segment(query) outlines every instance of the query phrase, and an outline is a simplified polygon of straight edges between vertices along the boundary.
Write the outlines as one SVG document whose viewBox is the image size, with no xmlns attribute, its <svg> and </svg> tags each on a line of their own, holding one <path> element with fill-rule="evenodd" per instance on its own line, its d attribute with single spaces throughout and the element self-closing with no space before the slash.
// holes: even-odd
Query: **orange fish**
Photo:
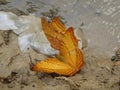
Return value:
<svg viewBox="0 0 120 90">
<path fill-rule="evenodd" d="M 78 40 L 75 36 L 73 30 L 73 28 L 71 27 L 67 29 L 66 28 L 60 21 L 56 16 L 55 18 L 53 18 L 52 22 L 48 23 L 48 21 L 44 18 L 43 17 L 41 21 L 42 23 L 42 27 L 45 34 L 50 43 L 53 48 L 59 50 L 59 55 L 55 55 L 57 56 L 53 58 L 49 58 L 45 60 L 43 60 L 34 65 L 32 70 L 37 71 L 39 71 L 49 73 L 55 73 L 61 75 L 71 76 L 75 74 L 78 70 L 79 71 L 84 64 L 83 55 L 81 51 L 78 47 Z"/>
</svg>

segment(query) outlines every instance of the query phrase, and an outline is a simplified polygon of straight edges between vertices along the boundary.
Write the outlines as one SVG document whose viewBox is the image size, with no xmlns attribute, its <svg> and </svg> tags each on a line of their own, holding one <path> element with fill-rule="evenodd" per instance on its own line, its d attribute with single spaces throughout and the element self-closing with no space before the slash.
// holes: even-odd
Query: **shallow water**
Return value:
<svg viewBox="0 0 120 90">
<path fill-rule="evenodd" d="M 36 11 L 33 13 L 41 17 L 41 14 L 39 13 L 49 11 L 49 9 L 55 8 L 59 8 L 60 12 L 58 13 L 63 17 L 64 17 L 67 22 L 68 27 L 69 26 L 73 26 L 75 28 L 79 28 L 79 27 L 83 28 L 84 31 L 88 41 L 90 47 L 99 47 L 104 50 L 110 55 L 117 49 L 120 47 L 120 19 L 119 21 L 120 15 L 120 7 L 119 5 L 120 1 L 118 0 L 102 0 L 104 1 L 96 0 L 50 0 L 52 1 L 46 0 L 9 0 L 8 7 L 10 7 L 10 6 L 18 8 L 20 10 L 28 12 L 25 10 L 31 7 L 33 7 Z M 80 25 L 83 24 L 83 26 Z"/>
</svg>

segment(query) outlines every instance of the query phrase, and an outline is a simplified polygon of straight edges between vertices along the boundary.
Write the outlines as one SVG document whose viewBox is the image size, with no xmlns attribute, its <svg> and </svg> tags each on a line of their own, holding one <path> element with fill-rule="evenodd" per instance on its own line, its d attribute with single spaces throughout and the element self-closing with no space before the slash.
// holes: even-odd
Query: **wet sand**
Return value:
<svg viewBox="0 0 120 90">
<path fill-rule="evenodd" d="M 86 63 L 82 69 L 77 73 L 74 76 L 70 77 L 61 76 L 53 74 L 48 74 L 40 72 L 39 73 L 31 71 L 31 69 L 34 63 L 38 60 L 45 58 L 43 55 L 36 52 L 32 50 L 26 53 L 21 52 L 18 46 L 18 36 L 14 33 L 11 31 L 1 31 L 0 29 L 0 69 L 0 90 L 119 90 L 120 88 L 120 52 L 119 47 L 120 49 L 120 22 L 118 18 L 120 18 L 119 5 L 120 1 L 106 0 L 102 1 L 92 0 L 65 0 L 67 1 L 61 0 L 54 0 L 53 2 L 48 0 L 43 0 L 45 1 L 39 0 L 0 0 L 0 10 L 5 11 L 9 11 L 14 13 L 18 15 L 25 15 L 34 14 L 39 17 L 46 16 L 52 17 L 52 15 L 54 15 L 60 17 L 63 22 L 68 26 L 72 26 L 75 28 L 82 28 L 88 42 L 88 47 L 83 49 L 84 56 L 85 62 Z"/>
</svg>

